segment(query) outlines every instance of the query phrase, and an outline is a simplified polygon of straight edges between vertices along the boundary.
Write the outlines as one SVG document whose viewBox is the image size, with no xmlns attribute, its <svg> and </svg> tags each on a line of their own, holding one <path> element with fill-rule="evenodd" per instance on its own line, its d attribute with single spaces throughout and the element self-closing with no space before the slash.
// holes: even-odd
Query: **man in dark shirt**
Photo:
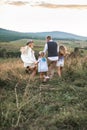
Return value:
<svg viewBox="0 0 87 130">
<path fill-rule="evenodd" d="M 47 36 L 46 38 L 46 42 L 48 43 L 45 44 L 44 51 L 45 55 L 48 50 L 48 63 L 49 67 L 48 72 L 49 77 L 52 78 L 54 74 L 54 70 L 56 66 L 56 64 L 58 60 L 58 52 L 59 48 L 57 43 L 56 42 L 52 40 L 51 36 Z"/>
</svg>

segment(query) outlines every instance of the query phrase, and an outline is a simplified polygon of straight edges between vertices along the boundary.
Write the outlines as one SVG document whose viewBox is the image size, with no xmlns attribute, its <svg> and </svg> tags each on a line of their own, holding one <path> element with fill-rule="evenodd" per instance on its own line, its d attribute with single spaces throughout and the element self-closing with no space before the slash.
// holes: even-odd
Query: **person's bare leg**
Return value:
<svg viewBox="0 0 87 130">
<path fill-rule="evenodd" d="M 52 67 L 52 63 L 51 63 L 48 68 L 48 75 L 50 76 L 51 75 Z"/>
<path fill-rule="evenodd" d="M 36 68 L 33 68 L 32 72 L 30 76 L 30 80 L 32 80 L 33 81 L 36 74 Z"/>
<path fill-rule="evenodd" d="M 50 65 L 49 67 L 48 74 L 50 77 L 51 79 L 54 75 L 56 65 L 56 61 L 53 61 Z"/>
<path fill-rule="evenodd" d="M 57 72 L 59 77 L 63 76 L 62 75 L 62 67 L 58 67 Z"/>
<path fill-rule="evenodd" d="M 40 73 L 40 79 L 42 80 L 44 77 L 44 75 L 41 71 Z"/>
</svg>

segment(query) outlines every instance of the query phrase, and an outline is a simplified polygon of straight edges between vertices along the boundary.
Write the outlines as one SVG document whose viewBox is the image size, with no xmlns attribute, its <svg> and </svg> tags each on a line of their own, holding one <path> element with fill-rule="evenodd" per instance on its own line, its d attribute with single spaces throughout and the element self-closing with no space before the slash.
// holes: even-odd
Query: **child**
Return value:
<svg viewBox="0 0 87 130">
<path fill-rule="evenodd" d="M 57 67 L 57 72 L 60 78 L 62 75 L 62 70 L 64 66 L 64 58 L 66 54 L 66 50 L 67 51 L 65 47 L 62 45 L 59 47 L 59 53 L 58 54 L 59 58 L 56 65 Z"/>
<path fill-rule="evenodd" d="M 44 81 L 44 82 L 48 80 L 46 79 L 50 79 L 49 78 L 47 75 L 48 67 L 47 60 L 44 55 L 44 52 L 40 51 L 39 53 L 38 64 L 38 71 L 40 74 L 40 79 Z"/>
</svg>

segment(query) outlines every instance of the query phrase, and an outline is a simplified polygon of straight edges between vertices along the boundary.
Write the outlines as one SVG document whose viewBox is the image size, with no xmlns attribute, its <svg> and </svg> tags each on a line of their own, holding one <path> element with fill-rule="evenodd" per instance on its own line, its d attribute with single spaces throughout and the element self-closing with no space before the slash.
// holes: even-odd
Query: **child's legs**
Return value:
<svg viewBox="0 0 87 130">
<path fill-rule="evenodd" d="M 60 59 L 58 60 L 56 66 L 57 64 L 57 72 L 60 78 L 62 75 L 62 71 L 64 64 L 64 59 Z"/>
<path fill-rule="evenodd" d="M 63 67 L 59 66 L 57 68 L 57 72 L 60 78 L 62 75 L 62 71 Z"/>
<path fill-rule="evenodd" d="M 40 79 L 44 79 L 44 74 L 45 76 L 44 72 L 40 72 Z"/>
</svg>

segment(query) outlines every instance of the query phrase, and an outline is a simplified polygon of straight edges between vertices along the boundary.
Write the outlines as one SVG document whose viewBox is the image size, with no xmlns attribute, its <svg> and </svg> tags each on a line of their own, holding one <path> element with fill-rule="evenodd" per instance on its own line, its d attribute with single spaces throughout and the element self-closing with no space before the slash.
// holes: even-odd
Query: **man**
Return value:
<svg viewBox="0 0 87 130">
<path fill-rule="evenodd" d="M 56 64 L 58 60 L 58 49 L 59 51 L 58 47 L 59 48 L 56 42 L 52 40 L 51 36 L 47 36 L 46 39 L 47 43 L 45 44 L 44 51 L 45 55 L 48 50 L 48 66 L 49 64 L 48 73 L 49 77 L 52 78 L 54 74 L 54 69 L 55 71 Z"/>
</svg>

